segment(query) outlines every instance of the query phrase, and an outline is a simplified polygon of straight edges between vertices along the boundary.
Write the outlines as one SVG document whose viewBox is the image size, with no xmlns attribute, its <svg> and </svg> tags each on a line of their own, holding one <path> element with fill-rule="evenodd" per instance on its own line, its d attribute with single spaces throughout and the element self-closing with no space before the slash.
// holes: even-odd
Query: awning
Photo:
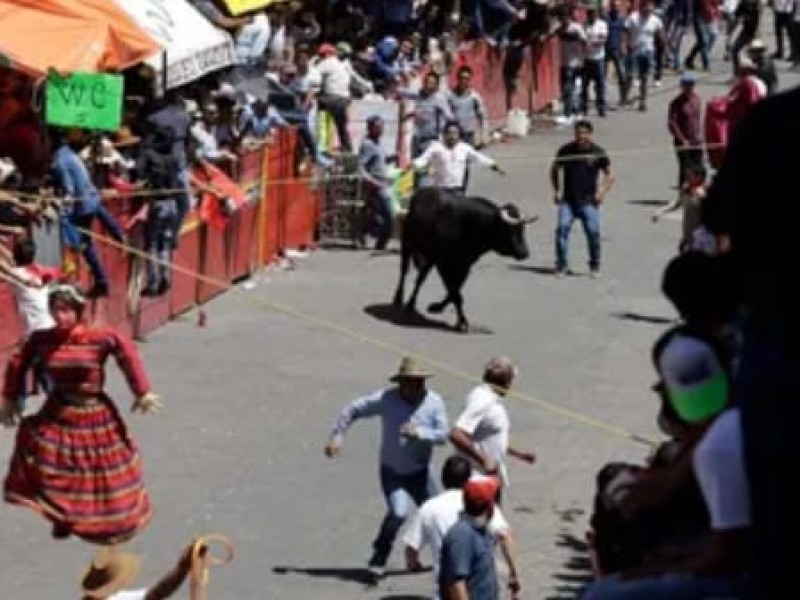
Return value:
<svg viewBox="0 0 800 600">
<path fill-rule="evenodd" d="M 78 71 L 118 71 L 139 63 L 162 50 L 159 44 L 139 27 L 125 12 L 106 0 L 0 0 L 0 62 L 35 76 L 44 75 L 51 67 L 63 73 Z"/>
<path fill-rule="evenodd" d="M 162 45 L 166 52 L 167 62 L 167 88 L 174 88 L 186 84 L 216 70 L 229 66 L 234 63 L 234 49 L 231 37 L 225 32 L 215 27 L 193 7 L 184 0 L 116 0 L 119 6 L 129 13 L 138 24 L 143 29 Z M 158 55 L 146 61 L 162 76 L 163 66 L 162 55 Z"/>
<path fill-rule="evenodd" d="M 262 9 L 270 5 L 290 1 L 288 0 L 224 0 L 229 12 L 234 16 L 238 16 L 251 11 Z"/>
</svg>

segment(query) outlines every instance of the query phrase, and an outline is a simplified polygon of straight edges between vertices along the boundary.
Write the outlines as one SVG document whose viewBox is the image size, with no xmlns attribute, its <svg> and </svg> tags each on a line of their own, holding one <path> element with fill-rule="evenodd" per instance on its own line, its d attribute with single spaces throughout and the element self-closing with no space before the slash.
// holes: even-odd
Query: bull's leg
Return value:
<svg viewBox="0 0 800 600">
<path fill-rule="evenodd" d="M 419 293 L 433 266 L 433 262 L 420 257 L 415 260 L 418 270 L 414 288 L 405 308 L 408 313 L 416 313 L 416 306 Z"/>
<path fill-rule="evenodd" d="M 469 329 L 469 324 L 463 310 L 463 298 L 461 294 L 461 290 L 466 280 L 469 273 L 469 267 L 460 265 L 446 265 L 439 268 L 439 272 L 447 291 L 447 295 L 441 303 L 433 304 L 428 308 L 434 312 L 438 309 L 440 313 L 451 301 L 455 307 L 457 316 L 456 329 L 462 332 L 467 332 Z"/>
<path fill-rule="evenodd" d="M 394 296 L 393 301 L 394 308 L 400 308 L 403 306 L 405 282 L 410 263 L 410 253 L 405 244 L 404 243 L 401 252 L 401 259 L 400 276 Z"/>
</svg>

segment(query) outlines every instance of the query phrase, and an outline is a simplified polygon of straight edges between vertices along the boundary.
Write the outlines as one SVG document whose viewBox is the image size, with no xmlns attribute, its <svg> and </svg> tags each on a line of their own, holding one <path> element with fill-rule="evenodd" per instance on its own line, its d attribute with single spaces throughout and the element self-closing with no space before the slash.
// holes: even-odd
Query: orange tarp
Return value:
<svg viewBox="0 0 800 600">
<path fill-rule="evenodd" d="M 12 67 L 34 75 L 44 75 L 50 67 L 62 73 L 74 72 L 117 71 L 137 64 L 161 50 L 161 46 L 145 32 L 115 3 L 108 0 L 0 0 L 0 62 L 8 62 Z"/>
</svg>

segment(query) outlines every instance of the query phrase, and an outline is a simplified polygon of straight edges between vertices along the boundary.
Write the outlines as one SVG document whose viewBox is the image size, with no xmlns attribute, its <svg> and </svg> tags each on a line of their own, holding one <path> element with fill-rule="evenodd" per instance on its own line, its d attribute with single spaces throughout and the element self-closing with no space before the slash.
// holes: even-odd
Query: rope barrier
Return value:
<svg viewBox="0 0 800 600">
<path fill-rule="evenodd" d="M 280 313 L 305 323 L 374 347 L 397 356 L 411 356 L 444 374 L 473 385 L 482 384 L 482 379 L 452 366 L 422 354 L 347 327 L 325 317 L 305 312 L 284 303 L 257 297 L 244 296 L 245 300 L 254 305 Z M 654 447 L 656 442 L 646 437 L 631 432 L 586 414 L 551 403 L 522 392 L 511 390 L 508 396 L 524 403 L 596 430 L 642 445 Z M 176 272 L 225 291 L 232 291 L 236 287 L 226 281 L 211 277 L 168 261 L 152 257 L 144 251 L 89 230 L 79 228 L 80 232 L 90 236 L 100 242 L 116 248 L 126 253 L 172 269 Z"/>
</svg>

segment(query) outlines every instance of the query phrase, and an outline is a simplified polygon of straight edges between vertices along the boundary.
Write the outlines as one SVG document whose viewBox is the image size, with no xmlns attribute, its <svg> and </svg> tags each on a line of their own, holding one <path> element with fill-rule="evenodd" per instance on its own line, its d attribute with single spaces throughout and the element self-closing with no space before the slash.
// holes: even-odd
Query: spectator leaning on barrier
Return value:
<svg viewBox="0 0 800 600">
<path fill-rule="evenodd" d="M 359 165 L 361 175 L 364 179 L 369 194 L 367 199 L 373 214 L 372 222 L 366 224 L 365 231 L 373 234 L 376 238 L 376 251 L 385 249 L 392 235 L 394 223 L 391 190 L 391 181 L 388 174 L 388 159 L 381 141 L 384 125 L 383 119 L 379 116 L 373 115 L 367 119 L 367 133 L 361 145 L 359 152 Z"/>
<path fill-rule="evenodd" d="M 349 153 L 352 152 L 352 144 L 348 128 L 348 111 L 351 100 L 350 94 L 351 84 L 350 68 L 340 59 L 334 46 L 326 43 L 319 47 L 318 54 L 322 59 L 315 65 L 321 79 L 320 91 L 318 99 L 319 109 L 328 113 L 334 121 L 342 151 Z"/>
<path fill-rule="evenodd" d="M 480 94 L 472 88 L 473 70 L 468 66 L 461 66 L 457 72 L 457 81 L 455 87 L 449 91 L 447 97 L 453 116 L 460 126 L 462 134 L 462 141 L 477 147 L 484 144 L 487 124 L 486 111 L 484 103 Z"/>
<path fill-rule="evenodd" d="M 145 226 L 145 248 L 148 254 L 146 269 L 147 277 L 145 287 L 142 292 L 143 296 L 157 296 L 165 294 L 171 288 L 171 267 L 177 209 L 174 190 L 180 187 L 178 162 L 171 152 L 175 135 L 168 131 L 162 131 L 152 137 L 142 150 L 138 171 L 155 195 L 147 200 L 148 204 L 147 218 Z"/>
</svg>

